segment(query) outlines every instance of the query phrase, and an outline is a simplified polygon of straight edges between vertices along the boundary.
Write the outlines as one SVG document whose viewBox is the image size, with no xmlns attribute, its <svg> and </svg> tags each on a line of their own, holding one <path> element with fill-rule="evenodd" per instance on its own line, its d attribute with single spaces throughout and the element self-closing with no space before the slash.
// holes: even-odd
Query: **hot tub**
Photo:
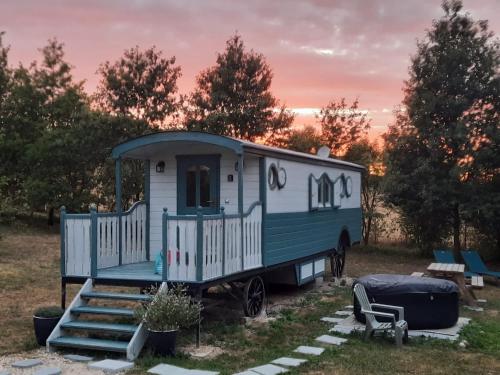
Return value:
<svg viewBox="0 0 500 375">
<path fill-rule="evenodd" d="M 451 281 L 433 278 L 386 274 L 369 275 L 359 278 L 355 283 L 360 283 L 364 286 L 370 302 L 375 303 L 400 306 L 404 307 L 405 318 L 410 329 L 435 329 L 452 327 L 457 323 L 459 312 L 459 290 L 457 285 Z M 354 295 L 354 314 L 358 321 L 365 323 L 365 316 L 360 311 L 360 305 Z M 393 310 L 374 309 L 378 311 L 395 313 Z M 376 317 L 380 321 L 388 321 L 390 320 Z"/>
</svg>

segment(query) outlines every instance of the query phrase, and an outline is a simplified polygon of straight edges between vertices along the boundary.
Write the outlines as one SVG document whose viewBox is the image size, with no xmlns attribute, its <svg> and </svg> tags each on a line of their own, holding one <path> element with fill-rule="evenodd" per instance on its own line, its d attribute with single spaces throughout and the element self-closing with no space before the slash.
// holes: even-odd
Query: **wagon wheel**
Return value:
<svg viewBox="0 0 500 375">
<path fill-rule="evenodd" d="M 345 265 L 345 260 L 346 250 L 348 249 L 348 245 L 344 242 L 340 242 L 337 250 L 333 252 L 330 258 L 332 275 L 335 278 L 339 278 L 342 276 Z"/>
<path fill-rule="evenodd" d="M 265 288 L 263 280 L 259 275 L 248 280 L 245 284 L 243 294 L 243 306 L 245 315 L 249 317 L 255 317 L 259 315 L 262 310 L 264 306 L 265 300 Z"/>
</svg>

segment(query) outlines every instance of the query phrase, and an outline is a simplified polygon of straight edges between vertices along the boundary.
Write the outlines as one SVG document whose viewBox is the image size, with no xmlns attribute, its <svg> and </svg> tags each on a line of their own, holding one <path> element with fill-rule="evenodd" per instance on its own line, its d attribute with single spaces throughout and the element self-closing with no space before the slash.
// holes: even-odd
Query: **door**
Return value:
<svg viewBox="0 0 500 375">
<path fill-rule="evenodd" d="M 184 156 L 177 156 L 177 211 L 179 215 L 183 215 L 196 214 L 199 206 L 203 214 L 215 214 L 219 213 L 220 179 L 220 155 L 188 155 Z"/>
</svg>

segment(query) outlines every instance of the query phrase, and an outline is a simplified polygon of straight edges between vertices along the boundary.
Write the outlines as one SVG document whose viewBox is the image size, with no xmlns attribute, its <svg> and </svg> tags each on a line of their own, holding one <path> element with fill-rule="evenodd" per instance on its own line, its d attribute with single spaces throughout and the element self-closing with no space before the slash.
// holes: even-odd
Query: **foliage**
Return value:
<svg viewBox="0 0 500 375">
<path fill-rule="evenodd" d="M 151 128 L 144 122 L 121 116 L 112 116 L 91 110 L 81 82 L 74 82 L 71 65 L 65 61 L 63 45 L 55 40 L 50 40 L 41 51 L 43 60 L 40 64 L 33 62 L 28 68 L 21 66 L 8 71 L 8 86 L 4 98 L 0 103 L 0 169 L 2 180 L 0 184 L 1 210 L 2 221 L 9 220 L 21 210 L 42 211 L 47 209 L 50 215 L 54 209 L 64 204 L 69 211 L 86 211 L 90 203 L 104 204 L 111 208 L 114 203 L 114 167 L 109 159 L 111 148 L 121 141 L 150 132 Z M 143 190 L 143 165 L 136 162 L 125 162 L 123 169 L 123 193 L 124 205 Z M 0 56 L 7 55 L 0 52 Z"/>
<path fill-rule="evenodd" d="M 375 143 L 372 143 L 366 138 L 350 145 L 343 157 L 345 160 L 359 164 L 367 168 L 362 175 L 362 198 L 361 202 L 363 213 L 363 224 L 362 229 L 363 241 L 366 246 L 369 243 L 372 226 L 382 216 L 379 210 L 382 199 L 382 183 L 383 177 L 382 156 L 382 152 Z"/>
<path fill-rule="evenodd" d="M 185 125 L 188 130 L 202 131 L 245 139 L 253 141 L 259 138 L 265 137 L 270 134 L 274 139 L 289 128 L 293 120 L 293 116 L 284 106 L 280 107 L 278 101 L 270 91 L 273 74 L 263 55 L 252 51 L 246 51 L 243 41 L 239 35 L 235 35 L 226 42 L 226 52 L 218 54 L 216 65 L 202 72 L 197 78 L 197 87 L 190 96 L 186 110 Z"/>
<path fill-rule="evenodd" d="M 139 120 L 144 120 L 152 126 L 165 125 L 168 117 L 177 114 L 180 103 L 177 94 L 177 81 L 181 75 L 181 68 L 175 65 L 176 60 L 174 56 L 167 58 L 162 57 L 162 51 L 158 51 L 154 46 L 142 52 L 137 46 L 124 52 L 123 56 L 114 63 L 108 61 L 101 65 L 98 71 L 101 75 L 101 79 L 95 99 L 98 106 L 106 112 L 130 117 Z"/>
<path fill-rule="evenodd" d="M 166 290 L 161 290 L 153 289 L 150 294 L 153 298 L 151 302 L 146 306 L 142 305 L 136 309 L 136 316 L 145 324 L 148 329 L 156 331 L 165 331 L 176 330 L 180 328 L 187 328 L 195 324 L 199 321 L 202 308 L 201 303 L 193 301 L 191 297 L 186 294 L 186 290 L 181 284 Z"/>
<path fill-rule="evenodd" d="M 324 144 L 330 148 L 332 154 L 338 156 L 342 154 L 348 147 L 366 135 L 367 132 L 370 127 L 370 121 L 367 116 L 367 114 L 360 111 L 358 98 L 349 107 L 344 97 L 338 101 L 332 101 L 322 109 L 317 117 L 322 130 L 322 137 Z"/>
<path fill-rule="evenodd" d="M 61 317 L 64 313 L 64 311 L 61 307 L 57 306 L 45 306 L 36 309 L 33 315 L 37 317 L 46 318 L 57 318 Z"/>
<path fill-rule="evenodd" d="M 309 125 L 304 127 L 303 129 L 295 129 L 291 131 L 287 138 L 286 142 L 283 146 L 289 149 L 296 151 L 307 153 L 316 153 L 318 149 L 322 146 L 322 142 L 320 134 L 319 135 L 314 126 Z"/>
<path fill-rule="evenodd" d="M 417 53 L 412 59 L 409 79 L 406 83 L 404 105 L 407 112 L 400 114 L 386 136 L 387 156 L 387 178 L 386 192 L 387 200 L 399 209 L 420 246 L 430 249 L 435 244 L 443 241 L 449 233 L 453 233 L 455 251 L 460 249 L 460 231 L 463 221 L 468 215 L 468 209 L 484 211 L 481 207 L 485 201 L 484 197 L 476 201 L 477 206 L 473 208 L 469 206 L 470 198 L 478 194 L 482 185 L 489 185 L 488 191 L 492 188 L 493 178 L 487 178 L 498 171 L 498 135 L 500 78 L 498 73 L 500 65 L 499 43 L 488 30 L 487 21 L 475 21 L 467 14 L 462 13 L 462 2 L 457 0 L 443 1 L 444 16 L 434 22 L 425 39 L 417 43 Z M 485 154 L 481 155 L 481 150 L 486 144 Z"/>
</svg>

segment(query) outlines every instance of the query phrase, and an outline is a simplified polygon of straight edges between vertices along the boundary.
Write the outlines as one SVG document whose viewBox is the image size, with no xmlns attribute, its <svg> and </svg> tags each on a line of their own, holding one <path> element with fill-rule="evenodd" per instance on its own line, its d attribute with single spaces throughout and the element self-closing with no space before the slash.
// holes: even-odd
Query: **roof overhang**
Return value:
<svg viewBox="0 0 500 375">
<path fill-rule="evenodd" d="M 171 143 L 181 143 L 186 142 L 217 146 L 231 150 L 238 154 L 243 154 L 243 148 L 242 142 L 235 139 L 202 132 L 174 131 L 161 132 L 145 135 L 122 143 L 113 148 L 112 153 L 113 159 L 124 158 L 139 158 L 138 155 L 143 151 L 145 152 L 147 149 Z"/>
<path fill-rule="evenodd" d="M 350 170 L 362 171 L 366 168 L 360 165 L 337 159 L 320 157 L 318 156 L 275 147 L 268 146 L 247 141 L 203 132 L 187 131 L 166 131 L 146 135 L 135 138 L 120 144 L 113 148 L 112 153 L 113 159 L 124 158 L 148 160 L 153 154 L 167 145 L 171 145 L 175 148 L 185 150 L 190 150 L 192 145 L 197 145 L 220 147 L 231 150 L 239 155 L 246 153 L 263 156 L 274 157 L 294 161 L 303 162 L 311 164 L 329 166 L 336 166 Z"/>
</svg>

